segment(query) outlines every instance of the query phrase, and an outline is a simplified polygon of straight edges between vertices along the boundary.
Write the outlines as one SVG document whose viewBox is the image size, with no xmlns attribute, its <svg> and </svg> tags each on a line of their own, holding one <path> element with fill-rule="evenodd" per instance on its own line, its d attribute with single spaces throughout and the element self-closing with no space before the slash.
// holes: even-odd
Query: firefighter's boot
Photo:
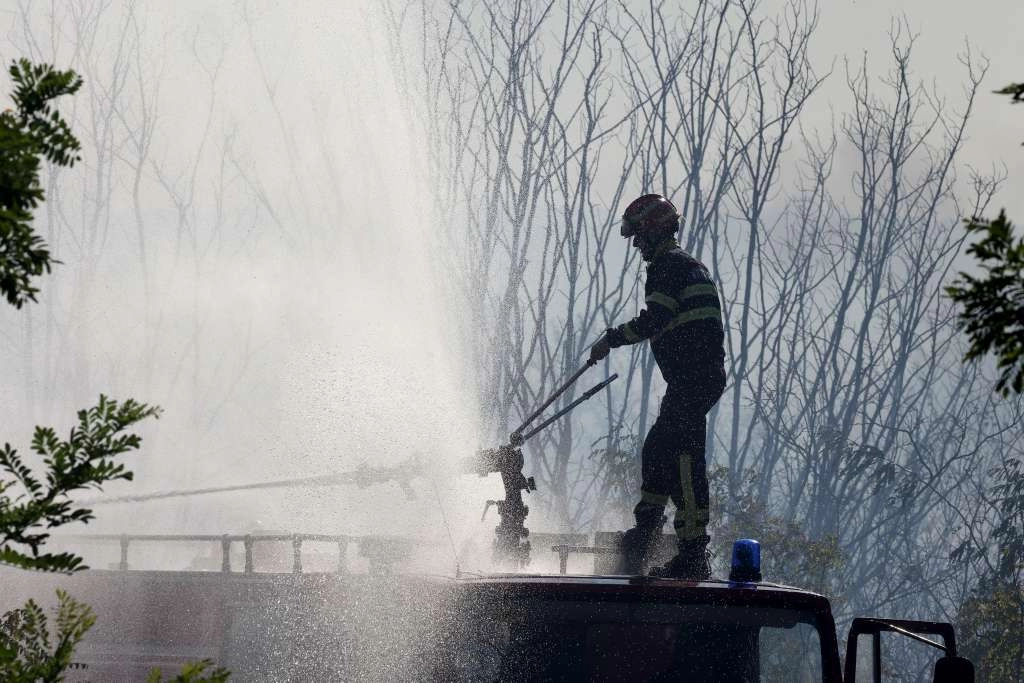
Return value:
<svg viewBox="0 0 1024 683">
<path fill-rule="evenodd" d="M 709 537 L 705 536 L 696 539 L 679 542 L 677 555 L 665 565 L 651 570 L 650 576 L 665 578 L 673 578 L 691 581 L 705 581 L 711 578 L 710 560 L 707 548 Z"/>
<path fill-rule="evenodd" d="M 615 574 L 636 575 L 643 575 L 661 533 L 661 524 L 656 526 L 652 525 L 637 526 L 619 534 L 618 544 L 619 556 Z M 659 521 L 664 522 L 664 517 Z"/>
</svg>

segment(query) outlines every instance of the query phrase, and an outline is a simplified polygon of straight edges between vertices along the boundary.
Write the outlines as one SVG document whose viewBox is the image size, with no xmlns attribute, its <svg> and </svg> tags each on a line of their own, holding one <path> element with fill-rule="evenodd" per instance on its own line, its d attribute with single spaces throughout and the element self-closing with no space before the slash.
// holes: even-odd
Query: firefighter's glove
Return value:
<svg viewBox="0 0 1024 683">
<path fill-rule="evenodd" d="M 590 354 L 589 363 L 593 364 L 602 360 L 608 356 L 611 348 L 606 335 L 604 336 L 591 347 Z"/>
</svg>

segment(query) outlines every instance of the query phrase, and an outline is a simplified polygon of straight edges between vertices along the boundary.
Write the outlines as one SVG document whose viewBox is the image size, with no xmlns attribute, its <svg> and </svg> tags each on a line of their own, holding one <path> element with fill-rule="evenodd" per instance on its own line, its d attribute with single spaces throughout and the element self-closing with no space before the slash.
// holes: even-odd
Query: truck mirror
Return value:
<svg viewBox="0 0 1024 683">
<path fill-rule="evenodd" d="M 955 633 L 952 625 L 944 622 L 932 622 L 871 618 L 854 618 L 848 636 L 844 680 L 850 683 L 858 680 L 857 674 L 861 673 L 860 681 L 870 680 L 874 683 L 882 683 L 881 634 L 887 632 L 898 634 L 939 650 L 944 654 L 936 661 L 933 679 L 934 683 L 974 683 L 974 667 L 970 661 L 957 655 Z M 858 667 L 858 642 L 860 635 L 870 638 L 870 659 L 860 658 L 862 667 Z M 940 636 L 941 642 L 928 638 L 921 634 Z"/>
<path fill-rule="evenodd" d="M 968 659 L 956 656 L 944 656 L 936 661 L 933 679 L 933 683 L 974 683 L 975 679 L 975 674 L 972 662 Z"/>
</svg>

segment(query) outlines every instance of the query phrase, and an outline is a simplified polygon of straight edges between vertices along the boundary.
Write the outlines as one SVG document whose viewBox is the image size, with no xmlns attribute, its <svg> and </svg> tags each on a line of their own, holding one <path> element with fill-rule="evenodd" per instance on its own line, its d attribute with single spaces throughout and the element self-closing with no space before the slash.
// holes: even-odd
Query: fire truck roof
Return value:
<svg viewBox="0 0 1024 683">
<path fill-rule="evenodd" d="M 821 613 L 831 613 L 829 601 L 822 595 L 799 588 L 766 582 L 740 583 L 714 579 L 708 581 L 696 582 L 675 579 L 631 576 L 600 575 L 490 574 L 486 575 L 463 575 L 456 579 L 457 584 L 488 592 L 508 593 L 550 598 L 614 600 L 650 600 L 737 606 L 759 606 L 806 610 Z"/>
</svg>

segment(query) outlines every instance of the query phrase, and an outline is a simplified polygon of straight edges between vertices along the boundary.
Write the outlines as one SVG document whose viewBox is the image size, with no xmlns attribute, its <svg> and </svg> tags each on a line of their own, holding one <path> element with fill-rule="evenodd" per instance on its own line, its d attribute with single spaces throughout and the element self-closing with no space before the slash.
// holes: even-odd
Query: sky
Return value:
<svg viewBox="0 0 1024 683">
<path fill-rule="evenodd" d="M 821 67 L 833 62 L 835 71 L 817 98 L 809 104 L 808 118 L 819 120 L 828 119 L 828 101 L 842 100 L 844 59 L 854 62 L 866 56 L 870 70 L 882 70 L 889 64 L 889 33 L 894 22 L 904 18 L 916 37 L 912 59 L 918 78 L 926 83 L 934 83 L 938 92 L 959 105 L 965 69 L 958 59 L 968 45 L 980 64 L 983 57 L 989 60 L 989 69 L 981 85 L 963 151 L 962 162 L 981 171 L 1005 167 L 1008 178 L 996 203 L 1006 207 L 1010 216 L 1024 216 L 1024 195 L 1018 189 L 1024 178 L 1024 105 L 1011 106 L 1009 97 L 990 94 L 1010 83 L 1024 81 L 1024 61 L 1018 27 L 1024 24 L 1024 3 L 1014 0 L 980 0 L 976 2 L 952 2 L 948 0 L 824 0 L 821 4 L 820 28 L 810 50 Z"/>
</svg>

